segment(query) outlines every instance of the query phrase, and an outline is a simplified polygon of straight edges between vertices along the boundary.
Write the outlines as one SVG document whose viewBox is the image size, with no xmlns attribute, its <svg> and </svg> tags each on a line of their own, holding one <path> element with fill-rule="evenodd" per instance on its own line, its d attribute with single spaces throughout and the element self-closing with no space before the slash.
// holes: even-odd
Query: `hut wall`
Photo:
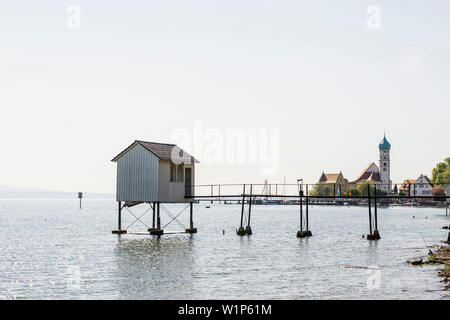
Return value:
<svg viewBox="0 0 450 320">
<path fill-rule="evenodd" d="M 136 145 L 119 159 L 117 163 L 117 188 L 116 197 L 117 201 L 130 201 L 147 202 L 158 201 L 159 160 L 156 156 L 139 145 Z"/>
<path fill-rule="evenodd" d="M 185 197 L 185 190 L 186 192 L 185 183 L 185 172 L 183 172 L 183 181 L 170 181 L 170 161 L 160 161 L 159 166 L 159 201 L 164 202 L 180 202 L 189 201 Z M 194 170 L 194 165 L 190 164 L 186 164 L 183 170 L 187 167 L 192 168 L 192 177 L 191 184 L 194 184 L 195 171 Z"/>
</svg>

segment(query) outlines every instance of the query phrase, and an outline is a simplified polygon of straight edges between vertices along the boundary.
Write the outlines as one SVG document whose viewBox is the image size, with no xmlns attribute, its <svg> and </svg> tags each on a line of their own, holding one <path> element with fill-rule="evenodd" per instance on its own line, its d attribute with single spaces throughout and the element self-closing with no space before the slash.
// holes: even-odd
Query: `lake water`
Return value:
<svg viewBox="0 0 450 320">
<path fill-rule="evenodd" d="M 315 206 L 310 209 L 310 228 L 314 236 L 306 240 L 297 238 L 299 206 L 252 206 L 252 237 L 240 237 L 235 234 L 240 218 L 240 205 L 213 204 L 208 210 L 203 203 L 194 205 L 194 222 L 199 231 L 196 235 L 179 234 L 160 237 L 129 235 L 119 236 L 111 234 L 117 223 L 117 203 L 111 200 L 85 200 L 81 211 L 76 200 L 0 200 L 0 299 L 329 299 L 449 299 L 449 294 L 441 290 L 444 286 L 436 275 L 438 266 L 412 267 L 405 262 L 409 259 L 426 256 L 427 252 L 422 235 L 430 246 L 447 238 L 448 232 L 440 228 L 450 223 L 444 209 L 395 207 L 379 209 L 379 228 L 382 239 L 376 242 L 367 241 L 360 236 L 368 233 L 368 216 L 366 207 L 325 207 Z M 131 214 L 124 209 L 124 228 L 133 221 Z M 140 216 L 148 207 L 132 207 L 134 215 Z M 147 228 L 138 222 L 127 230 L 142 231 Z M 184 205 L 165 205 L 174 213 L 178 213 Z M 180 216 L 183 224 L 188 224 L 188 209 Z M 141 219 L 150 226 L 151 217 L 151 212 Z M 166 214 L 161 213 L 162 225 L 170 221 Z M 165 230 L 179 230 L 177 224 L 171 224 Z M 345 264 L 364 268 L 342 268 Z"/>
</svg>

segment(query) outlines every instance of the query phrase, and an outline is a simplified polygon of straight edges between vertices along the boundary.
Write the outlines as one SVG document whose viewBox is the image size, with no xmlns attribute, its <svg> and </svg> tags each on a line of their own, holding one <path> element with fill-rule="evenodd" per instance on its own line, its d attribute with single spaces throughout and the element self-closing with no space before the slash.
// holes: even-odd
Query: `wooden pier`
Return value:
<svg viewBox="0 0 450 320">
<path fill-rule="evenodd" d="M 366 193 L 356 195 L 342 192 L 342 188 L 335 186 L 331 194 L 322 194 L 315 192 L 317 184 L 302 184 L 278 184 L 274 185 L 262 184 L 234 184 L 212 185 L 194 185 L 191 189 L 196 191 L 189 195 L 189 201 L 181 202 L 168 202 L 184 204 L 184 209 L 177 213 L 172 213 L 164 206 L 166 203 L 156 201 L 148 203 L 144 202 L 119 202 L 118 213 L 118 229 L 112 232 L 116 234 L 147 235 L 159 236 L 182 233 L 189 234 L 198 233 L 194 226 L 193 211 L 194 203 L 198 203 L 203 201 L 213 203 L 235 202 L 241 204 L 239 223 L 236 233 L 240 236 L 251 236 L 253 233 L 251 225 L 252 219 L 252 210 L 255 204 L 269 204 L 273 200 L 277 204 L 286 204 L 299 205 L 299 228 L 296 236 L 300 238 L 312 237 L 313 233 L 310 229 L 309 213 L 312 201 L 324 200 L 329 201 L 357 201 L 368 206 L 368 233 L 365 238 L 371 241 L 381 239 L 378 220 L 378 208 L 380 203 L 389 204 L 401 202 L 415 201 L 419 199 L 426 200 L 443 201 L 446 205 L 450 196 L 422 196 L 382 194 L 377 186 L 368 184 Z M 126 232 L 127 228 L 122 229 L 122 212 L 125 208 L 129 213 L 131 208 L 140 204 L 149 205 L 149 209 L 134 221 L 141 221 L 143 215 L 150 211 L 152 212 L 152 225 L 148 227 L 147 232 Z M 189 207 L 189 225 L 185 226 L 179 219 L 180 215 Z M 163 231 L 171 222 L 175 222 L 181 227 L 181 231 Z M 166 213 L 170 220 L 165 226 L 161 226 L 161 212 Z M 202 190 L 208 190 L 205 194 Z M 223 193 L 224 190 L 229 192 Z"/>
</svg>

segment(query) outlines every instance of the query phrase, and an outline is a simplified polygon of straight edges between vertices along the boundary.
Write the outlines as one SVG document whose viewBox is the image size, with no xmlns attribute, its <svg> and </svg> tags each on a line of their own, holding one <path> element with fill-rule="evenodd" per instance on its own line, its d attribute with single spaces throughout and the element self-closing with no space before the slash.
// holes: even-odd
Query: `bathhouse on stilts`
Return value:
<svg viewBox="0 0 450 320">
<path fill-rule="evenodd" d="M 120 234 L 127 233 L 126 229 L 122 229 L 122 210 L 141 204 L 149 204 L 153 212 L 152 226 L 147 230 L 150 234 L 157 235 L 165 234 L 160 221 L 160 210 L 163 203 L 186 203 L 190 209 L 190 224 L 183 232 L 193 233 L 197 232 L 193 225 L 193 204 L 195 177 L 195 164 L 200 162 L 191 155 L 174 144 L 151 142 L 137 140 L 111 160 L 117 164 L 117 176 L 116 199 L 118 203 L 118 229 L 112 233 Z M 165 212 L 170 215 L 167 208 L 163 208 Z"/>
</svg>

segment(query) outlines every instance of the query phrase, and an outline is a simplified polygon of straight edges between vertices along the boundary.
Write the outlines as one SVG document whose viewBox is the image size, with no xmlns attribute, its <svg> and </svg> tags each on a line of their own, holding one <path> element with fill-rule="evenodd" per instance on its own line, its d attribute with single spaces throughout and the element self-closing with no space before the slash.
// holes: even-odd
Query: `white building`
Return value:
<svg viewBox="0 0 450 320">
<path fill-rule="evenodd" d="M 390 178 L 390 153 L 391 145 L 387 140 L 385 136 L 379 146 L 379 162 L 380 188 L 390 194 L 392 189 L 392 182 Z"/>
<path fill-rule="evenodd" d="M 433 186 L 429 178 L 425 175 L 421 174 L 417 179 L 408 179 L 404 180 L 404 181 L 400 188 L 400 191 L 410 196 L 431 196 L 432 192 Z"/>
</svg>

